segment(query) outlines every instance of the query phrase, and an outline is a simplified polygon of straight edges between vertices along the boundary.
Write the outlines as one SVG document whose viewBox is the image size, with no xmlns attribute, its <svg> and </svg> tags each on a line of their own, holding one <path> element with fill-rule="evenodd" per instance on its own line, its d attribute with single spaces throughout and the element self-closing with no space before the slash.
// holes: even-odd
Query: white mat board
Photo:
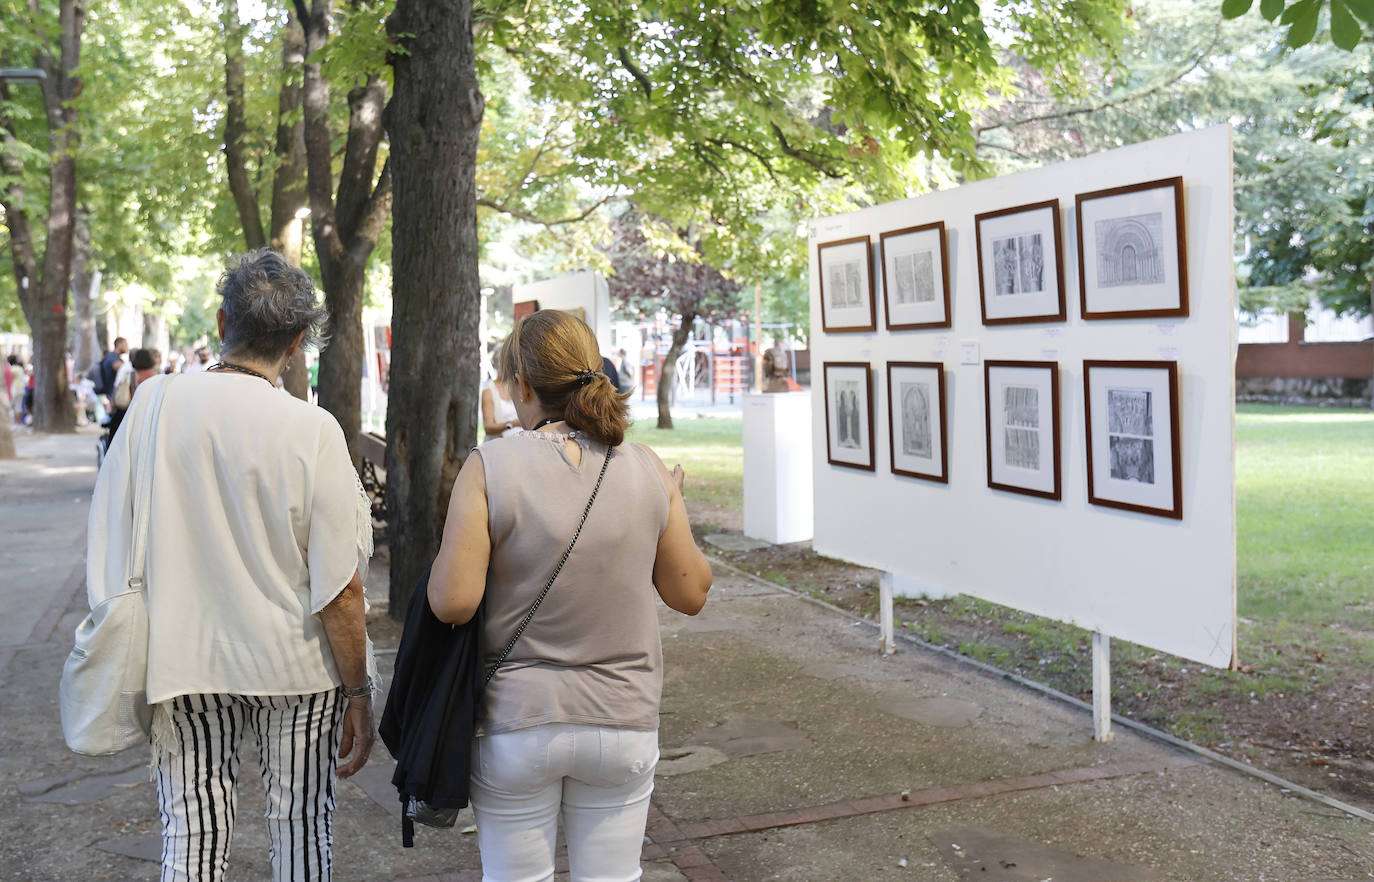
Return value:
<svg viewBox="0 0 1374 882">
<path fill-rule="evenodd" d="M 815 547 L 818 552 L 896 574 L 935 592 L 958 591 L 1221 667 L 1231 663 L 1235 643 L 1234 312 L 1231 132 L 1224 125 L 812 222 L 810 239 L 811 267 Z M 1188 318 L 1083 320 L 1080 315 L 1075 194 L 1182 175 L 1190 310 Z M 1182 521 L 1088 504 L 1083 359 L 1178 361 L 1183 507 Z M 948 229 L 952 329 L 888 332 L 883 328 L 881 274 L 877 274 L 879 329 L 875 332 L 826 334 L 821 329 L 816 244 L 866 233 L 873 239 L 876 266 L 881 232 L 943 220 Z M 986 327 L 981 323 L 974 225 L 975 214 L 1055 198 L 1060 201 L 1067 322 Z M 1056 502 L 987 488 L 982 359 L 1059 362 L 1063 498 Z M 893 475 L 890 470 L 887 361 L 934 361 L 946 364 L 949 476 L 947 485 Z M 867 361 L 873 366 L 875 473 L 827 464 L 823 364 L 829 361 Z M 979 364 L 960 364 L 961 343 L 978 341 Z"/>
</svg>

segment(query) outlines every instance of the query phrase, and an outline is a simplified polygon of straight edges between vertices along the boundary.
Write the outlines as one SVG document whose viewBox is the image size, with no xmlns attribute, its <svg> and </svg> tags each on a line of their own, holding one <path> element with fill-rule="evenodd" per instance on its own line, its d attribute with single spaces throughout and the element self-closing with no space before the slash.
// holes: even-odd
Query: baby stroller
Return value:
<svg viewBox="0 0 1374 882">
<path fill-rule="evenodd" d="M 100 435 L 96 442 L 97 452 L 97 464 L 98 468 L 102 465 L 109 448 L 113 442 L 114 436 L 124 415 L 124 411 L 112 411 L 105 415 L 100 424 L 105 427 L 105 431 Z"/>
<path fill-rule="evenodd" d="M 107 426 L 106 431 L 99 436 L 96 442 L 97 456 L 97 468 L 101 466 L 112 440 L 113 434 L 108 428 L 108 419 L 105 424 Z"/>
</svg>

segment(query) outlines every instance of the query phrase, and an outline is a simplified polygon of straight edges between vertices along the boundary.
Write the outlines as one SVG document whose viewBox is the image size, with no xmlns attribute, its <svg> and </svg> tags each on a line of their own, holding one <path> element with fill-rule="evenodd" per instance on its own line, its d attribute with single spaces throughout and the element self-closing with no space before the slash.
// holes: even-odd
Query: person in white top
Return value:
<svg viewBox="0 0 1374 882">
<path fill-rule="evenodd" d="M 219 326 L 225 349 L 222 362 L 192 375 L 156 375 L 144 381 L 105 460 L 92 501 L 88 551 L 88 585 L 122 585 L 132 528 L 129 515 L 135 490 L 130 464 L 130 439 L 139 437 L 149 397 L 141 388 L 167 383 L 155 436 L 147 553 L 146 599 L 149 622 L 147 698 L 154 705 L 153 750 L 163 838 L 161 880 L 222 879 L 234 822 L 235 786 L 243 741 L 256 741 L 267 798 L 266 814 L 275 879 L 329 879 L 336 777 L 349 777 L 366 763 L 374 738 L 370 654 L 365 631 L 363 574 L 371 542 L 371 523 L 340 426 L 327 411 L 277 392 L 273 383 L 297 347 L 316 339 L 326 316 L 308 276 L 265 248 L 240 258 L 219 280 Z"/>
<path fill-rule="evenodd" d="M 481 409 L 484 431 L 487 438 L 500 437 L 508 433 L 515 434 L 523 429 L 510 393 L 497 377 L 481 389 Z"/>
</svg>

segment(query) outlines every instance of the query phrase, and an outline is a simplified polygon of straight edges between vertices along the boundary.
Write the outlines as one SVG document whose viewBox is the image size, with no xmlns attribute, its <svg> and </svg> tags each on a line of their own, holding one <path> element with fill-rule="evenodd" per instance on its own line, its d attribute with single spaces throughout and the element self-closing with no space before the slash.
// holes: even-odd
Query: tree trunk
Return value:
<svg viewBox="0 0 1374 882">
<path fill-rule="evenodd" d="M 83 375 L 101 356 L 96 334 L 94 313 L 96 296 L 100 285 L 100 271 L 90 272 L 92 249 L 89 222 L 85 212 L 78 212 L 73 259 L 72 284 L 72 299 L 74 310 L 74 329 L 72 347 L 74 370 L 78 376 Z"/>
<path fill-rule="evenodd" d="M 349 123 L 336 195 L 334 191 L 334 134 L 330 127 L 331 91 L 319 57 L 328 41 L 333 8 L 331 0 L 294 0 L 293 5 L 305 32 L 305 56 L 301 97 L 311 229 L 333 327 L 333 340 L 320 356 L 319 404 L 332 413 L 342 426 L 352 459 L 358 465 L 357 441 L 361 420 L 361 376 L 364 353 L 361 320 L 366 265 L 390 213 L 392 201 L 392 180 L 389 158 L 372 183 L 383 130 L 382 113 L 386 100 L 386 84 L 374 74 L 348 93 Z"/>
<path fill-rule="evenodd" d="M 67 433 L 75 430 L 75 417 L 66 364 L 67 319 L 64 307 L 61 312 L 51 312 L 28 318 L 33 335 L 33 363 L 35 378 L 34 401 L 34 426 L 37 431 L 51 433 Z"/>
<path fill-rule="evenodd" d="M 393 38 L 406 33 L 405 51 L 393 54 L 394 92 L 386 113 L 394 170 L 392 366 L 387 418 L 387 501 L 390 514 L 391 571 L 389 615 L 403 620 L 413 586 L 436 555 L 454 479 L 468 451 L 476 442 L 480 372 L 478 247 L 476 229 L 475 163 L 484 102 L 478 87 L 472 31 L 472 0 L 399 0 L 387 26 Z"/>
<path fill-rule="evenodd" d="M 247 133 L 244 88 L 243 44 L 247 29 L 240 23 L 237 0 L 225 0 L 221 16 L 225 40 L 225 83 L 227 100 L 223 143 L 229 187 L 238 212 L 248 250 L 260 248 L 266 244 L 257 196 L 249 176 L 243 142 Z"/>
<path fill-rule="evenodd" d="M 281 31 L 283 83 L 280 90 L 274 153 L 277 164 L 274 176 L 268 229 L 263 229 L 258 194 L 251 182 L 243 142 L 247 132 L 244 92 L 243 43 L 247 29 L 240 24 L 236 0 L 226 0 L 221 17 L 225 40 L 227 106 L 224 139 L 224 149 L 230 190 L 238 211 L 246 245 L 249 250 L 268 246 L 282 254 L 291 265 L 301 267 L 305 210 L 308 203 L 301 77 L 305 59 L 305 35 L 294 10 L 288 10 L 288 21 Z M 288 363 L 281 379 L 286 390 L 298 399 L 309 400 L 309 382 L 304 351 L 298 351 Z"/>
<path fill-rule="evenodd" d="M 49 194 L 41 271 L 34 249 L 30 222 L 23 205 L 21 184 L 13 177 L 0 198 L 5 211 L 20 302 L 34 339 L 35 394 L 34 399 L 35 428 L 47 432 L 71 432 L 75 427 L 65 360 L 67 336 L 66 298 L 71 275 L 74 232 L 76 221 L 76 172 L 74 154 L 78 140 L 74 99 L 80 94 L 81 80 L 76 76 L 85 16 L 84 5 L 78 0 L 60 0 L 58 50 L 55 55 L 44 29 L 44 14 L 37 0 L 28 3 L 37 38 L 33 63 L 46 74 L 41 84 L 49 141 Z M 10 173 L 21 166 L 12 146 L 13 121 L 0 113 L 5 171 Z M 8 93 L 0 87 L 0 108 L 8 103 Z"/>
<path fill-rule="evenodd" d="M 750 361 L 752 377 L 749 385 L 752 391 L 763 392 L 765 380 L 762 375 L 763 340 L 762 317 L 762 287 L 760 282 L 755 284 L 754 313 L 750 316 L 752 336 L 754 341 L 754 350 L 750 355 Z"/>
<path fill-rule="evenodd" d="M 270 221 L 270 244 L 295 266 L 300 266 L 305 208 L 309 205 L 306 189 L 306 160 L 301 78 L 305 59 L 305 36 L 295 14 L 288 11 L 288 22 L 281 32 L 282 48 L 282 85 L 279 93 L 278 122 L 274 152 L 278 163 L 274 176 Z"/>
<path fill-rule="evenodd" d="M 294 266 L 302 266 L 304 216 L 308 201 L 306 189 L 306 166 L 301 78 L 305 57 L 305 36 L 295 14 L 288 10 L 288 21 L 281 34 L 283 83 L 280 90 L 275 151 L 278 163 L 274 178 L 270 222 L 270 246 L 279 252 Z M 283 376 L 284 387 L 292 396 L 309 401 L 309 379 L 305 353 L 299 349 L 289 362 Z"/>
<path fill-rule="evenodd" d="M 696 314 L 685 314 L 678 329 L 674 331 L 669 349 L 665 355 L 658 382 L 657 394 L 658 416 L 657 429 L 674 429 L 671 413 L 671 391 L 676 378 L 676 363 L 690 337 Z"/>
<path fill-rule="evenodd" d="M 48 74 L 42 85 L 51 149 L 48 210 L 42 267 L 37 284 L 30 287 L 27 298 L 20 292 L 22 306 L 34 337 L 35 369 L 34 424 L 38 432 L 71 432 L 76 427 L 65 358 L 67 335 L 67 294 L 71 276 L 76 210 L 76 180 L 75 151 L 77 146 L 76 113 L 72 103 L 80 92 L 81 80 L 76 76 L 85 12 L 83 4 L 77 0 L 61 0 L 59 11 L 59 57 L 55 60 L 47 50 L 39 51 L 36 61 Z"/>
<path fill-rule="evenodd" d="M 365 280 L 365 266 L 348 261 L 335 264 L 321 260 L 326 302 L 330 317 L 331 339 L 321 354 L 319 369 L 319 405 L 334 415 L 343 430 L 355 468 L 360 464 L 357 452 L 357 441 L 361 426 L 361 389 L 364 348 L 362 321 L 362 308 Z M 299 376 L 306 377 L 303 364 Z"/>
</svg>

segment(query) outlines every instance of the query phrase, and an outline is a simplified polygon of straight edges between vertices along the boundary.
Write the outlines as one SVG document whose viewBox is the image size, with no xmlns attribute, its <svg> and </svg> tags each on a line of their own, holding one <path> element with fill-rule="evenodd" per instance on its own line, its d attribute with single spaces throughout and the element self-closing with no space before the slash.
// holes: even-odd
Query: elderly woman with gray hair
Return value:
<svg viewBox="0 0 1374 882">
<path fill-rule="evenodd" d="M 298 347 L 318 340 L 326 316 L 308 276 L 271 251 L 259 250 L 239 258 L 219 280 L 222 361 L 201 373 L 154 377 L 142 384 L 98 478 L 92 511 L 87 563 L 121 584 L 132 539 L 130 512 L 141 474 L 130 468 L 130 439 L 142 436 L 143 422 L 154 417 L 146 581 L 149 639 L 147 698 L 153 706 L 154 760 L 163 836 L 162 880 L 221 879 L 225 872 L 235 815 L 237 773 L 244 740 L 255 742 L 260 759 L 274 879 L 330 879 L 335 778 L 351 776 L 366 763 L 374 739 L 370 653 L 364 625 L 363 569 L 370 551 L 370 521 L 342 432 L 330 413 L 278 391 L 276 379 Z M 157 417 L 148 390 L 165 382 Z"/>
</svg>

